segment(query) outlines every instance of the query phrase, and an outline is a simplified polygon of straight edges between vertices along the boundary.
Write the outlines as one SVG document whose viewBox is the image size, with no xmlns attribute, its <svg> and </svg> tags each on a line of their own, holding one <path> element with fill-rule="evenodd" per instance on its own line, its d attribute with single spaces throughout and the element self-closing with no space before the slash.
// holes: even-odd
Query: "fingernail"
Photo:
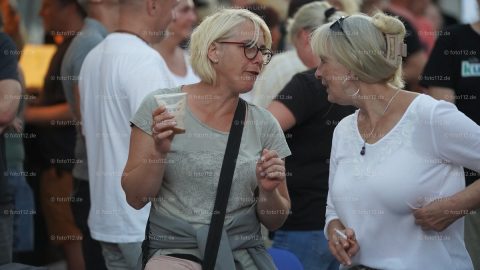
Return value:
<svg viewBox="0 0 480 270">
<path fill-rule="evenodd" d="M 263 162 L 265 161 L 265 157 L 262 156 L 261 159 L 262 163 Z"/>
<path fill-rule="evenodd" d="M 265 172 L 261 172 L 260 174 L 262 177 L 266 175 Z"/>
</svg>

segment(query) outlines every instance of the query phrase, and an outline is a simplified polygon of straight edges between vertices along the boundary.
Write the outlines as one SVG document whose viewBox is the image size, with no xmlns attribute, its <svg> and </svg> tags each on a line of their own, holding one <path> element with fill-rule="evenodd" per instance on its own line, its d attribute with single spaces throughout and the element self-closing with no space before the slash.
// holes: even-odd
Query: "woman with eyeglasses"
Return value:
<svg viewBox="0 0 480 270">
<path fill-rule="evenodd" d="M 234 114 L 239 103 L 239 95 L 250 90 L 264 65 L 268 64 L 272 55 L 270 50 L 271 38 L 267 25 L 261 18 L 247 10 L 224 9 L 208 17 L 193 32 L 190 44 L 192 68 L 201 79 L 200 83 L 155 91 L 146 97 L 133 119 L 129 157 L 122 178 L 122 184 L 127 200 L 132 207 L 139 209 L 151 201 L 149 243 L 144 254 L 149 258 L 146 269 L 154 266 L 158 269 L 199 269 L 206 249 L 203 242 L 206 238 L 215 200 L 220 171 Z M 226 213 L 223 239 L 227 244 L 220 247 L 217 259 L 217 269 L 276 269 L 265 249 L 260 231 L 260 222 L 272 231 L 281 226 L 287 217 L 290 207 L 290 202 L 285 181 L 284 157 L 291 155 L 280 126 L 267 110 L 246 103 L 246 116 Z M 176 119 L 156 103 L 153 95 L 186 93 L 185 134 L 175 134 Z"/>
<path fill-rule="evenodd" d="M 329 240 L 329 248 L 342 264 L 341 269 L 408 269 L 465 270 L 474 269 L 463 240 L 463 219 L 456 220 L 442 231 L 433 231 L 422 225 L 414 217 L 431 202 L 441 200 L 448 204 L 459 199 L 457 194 L 465 189 L 463 166 L 480 172 L 480 127 L 449 103 L 436 100 L 429 96 L 402 90 L 401 63 L 406 50 L 404 43 L 405 28 L 401 21 L 393 17 L 378 13 L 372 17 L 357 15 L 341 18 L 335 22 L 322 26 L 313 33 L 312 41 L 313 51 L 322 59 L 315 74 L 326 87 L 329 101 L 342 105 L 355 105 L 359 110 L 339 122 L 333 135 L 326 217 L 325 235 Z M 451 209 L 451 215 L 458 215 L 459 209 Z"/>
</svg>

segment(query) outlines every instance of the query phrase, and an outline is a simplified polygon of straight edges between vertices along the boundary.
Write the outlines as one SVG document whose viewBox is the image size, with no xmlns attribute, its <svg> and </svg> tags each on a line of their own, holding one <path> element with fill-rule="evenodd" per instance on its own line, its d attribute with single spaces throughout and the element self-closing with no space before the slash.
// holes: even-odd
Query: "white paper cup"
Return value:
<svg viewBox="0 0 480 270">
<path fill-rule="evenodd" d="M 180 134 L 185 133 L 185 126 L 184 121 L 186 109 L 186 101 L 187 93 L 175 93 L 177 94 L 172 94 L 154 95 L 156 101 L 159 106 L 165 106 L 168 113 L 174 116 L 174 118 L 177 124 L 173 129 L 175 134 Z"/>
</svg>

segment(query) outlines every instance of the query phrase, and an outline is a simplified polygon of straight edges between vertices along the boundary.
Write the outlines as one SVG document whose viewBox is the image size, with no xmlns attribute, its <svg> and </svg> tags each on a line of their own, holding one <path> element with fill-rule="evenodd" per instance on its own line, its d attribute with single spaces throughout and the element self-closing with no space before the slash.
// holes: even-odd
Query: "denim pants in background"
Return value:
<svg viewBox="0 0 480 270">
<path fill-rule="evenodd" d="M 277 230 L 273 240 L 273 247 L 275 248 L 284 249 L 289 251 L 296 255 L 301 262 L 305 270 L 339 270 L 339 263 L 331 253 L 328 248 L 328 243 L 324 235 L 323 230 L 313 231 L 289 231 Z"/>
<path fill-rule="evenodd" d="M 7 180 L 13 195 L 14 201 L 13 230 L 14 228 L 13 241 L 13 252 L 19 252 L 32 251 L 34 246 L 34 214 L 36 213 L 32 189 L 26 181 L 25 176 L 26 174 L 23 169 L 23 165 L 9 165 L 6 175 Z"/>
<path fill-rule="evenodd" d="M 0 265 L 9 264 L 12 260 L 12 254 L 13 232 L 13 215 L 10 213 L 14 205 L 8 204 L 0 204 Z"/>
</svg>

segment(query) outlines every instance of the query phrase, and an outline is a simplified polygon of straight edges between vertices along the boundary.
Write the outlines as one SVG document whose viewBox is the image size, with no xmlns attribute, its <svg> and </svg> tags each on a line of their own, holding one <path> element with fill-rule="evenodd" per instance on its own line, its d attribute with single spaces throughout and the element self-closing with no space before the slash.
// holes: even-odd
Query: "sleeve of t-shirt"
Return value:
<svg viewBox="0 0 480 270">
<path fill-rule="evenodd" d="M 284 158 L 292 154 L 286 141 L 284 134 L 278 122 L 271 113 L 263 109 L 264 119 L 260 120 L 259 124 L 265 123 L 265 128 L 262 128 L 262 147 L 271 150 L 275 150 L 278 154 L 280 158 Z"/>
<path fill-rule="evenodd" d="M 71 76 L 75 76 L 77 78 L 80 73 L 81 67 L 85 59 L 89 52 L 103 40 L 102 38 L 90 38 L 92 39 L 85 40 L 80 48 L 76 48 L 78 49 L 76 53 L 74 54 L 72 66 L 72 72 Z"/>
<path fill-rule="evenodd" d="M 332 146 L 331 150 L 329 172 L 329 189 L 333 184 L 333 180 L 336 172 L 337 166 L 336 155 L 336 147 L 337 137 L 336 132 L 337 134 L 337 127 L 334 131 L 332 142 Z M 325 221 L 324 234 L 327 240 L 328 236 L 327 229 L 330 222 L 335 219 L 338 219 L 338 216 L 336 212 L 335 207 L 332 200 L 330 191 L 329 190 L 327 197 L 327 203 L 325 215 Z"/>
<path fill-rule="evenodd" d="M 445 54 L 445 51 L 450 50 L 452 47 L 451 37 L 446 35 L 440 35 L 437 40 L 426 65 L 424 69 L 421 77 L 420 84 L 426 87 L 433 86 L 450 88 L 455 90 L 455 77 L 457 76 L 455 70 L 459 68 L 454 66 L 454 56 Z"/>
<path fill-rule="evenodd" d="M 131 124 L 139 128 L 146 133 L 150 135 L 152 134 L 151 127 L 153 122 L 152 115 L 153 112 L 158 106 L 154 97 L 155 93 L 151 93 L 144 98 L 141 104 L 131 120 Z"/>
<path fill-rule="evenodd" d="M 80 73 L 81 67 L 86 57 L 91 50 L 103 40 L 100 38 L 91 38 L 93 39 L 83 40 L 80 46 L 71 47 L 75 44 L 73 42 L 67 51 L 67 52 L 62 62 L 61 73 L 62 77 L 66 77 L 73 82 L 68 84 L 66 80 L 62 81 L 65 96 L 68 101 L 75 101 L 75 96 L 73 92 L 73 85 L 78 84 L 78 80 Z M 72 89 L 68 88 L 72 87 Z"/>
<path fill-rule="evenodd" d="M 285 105 L 295 117 L 296 125 L 301 124 L 314 114 L 323 108 L 326 104 L 325 99 L 319 98 L 321 89 L 317 89 L 312 81 L 312 78 L 308 78 L 308 76 L 313 76 L 313 74 L 309 72 L 303 72 L 295 75 L 292 79 L 275 98 L 275 100 Z"/>
<path fill-rule="evenodd" d="M 173 83 L 167 74 L 168 74 L 168 70 L 162 70 L 162 63 L 151 57 L 144 56 L 140 59 L 136 59 L 142 64 L 137 66 L 133 69 L 128 70 L 128 66 L 125 71 L 130 75 L 122 80 L 124 80 L 124 94 L 128 99 L 132 115 L 136 112 L 143 100 L 147 95 L 156 90 L 161 89 L 169 88 L 173 87 Z"/>
<path fill-rule="evenodd" d="M 480 126 L 457 109 L 453 104 L 441 100 L 435 107 L 432 113 L 430 121 L 432 123 L 432 134 L 435 150 L 442 159 L 475 171 L 480 173 Z"/>
<path fill-rule="evenodd" d="M 0 60 L 0 80 L 12 79 L 19 81 L 18 71 L 17 68 L 18 64 L 17 59 L 17 49 L 14 43 L 7 35 L 2 33 L 0 36 L 0 51 L 1 55 Z"/>
</svg>

